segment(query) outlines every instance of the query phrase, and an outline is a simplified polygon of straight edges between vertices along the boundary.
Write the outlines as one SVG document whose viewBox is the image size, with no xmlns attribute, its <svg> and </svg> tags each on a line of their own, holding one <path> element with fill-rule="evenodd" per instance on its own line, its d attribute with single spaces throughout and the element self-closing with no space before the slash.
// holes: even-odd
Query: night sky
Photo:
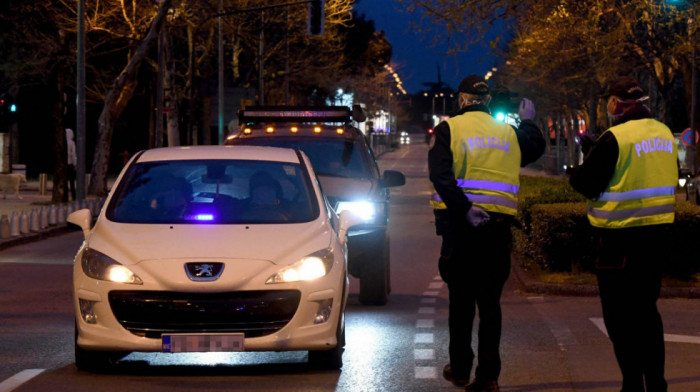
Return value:
<svg viewBox="0 0 700 392">
<path fill-rule="evenodd" d="M 470 47 L 467 53 L 452 55 L 446 55 L 446 46 L 438 47 L 431 47 L 432 37 L 422 37 L 411 32 L 409 26 L 411 21 L 420 19 L 420 15 L 410 15 L 401 11 L 397 3 L 393 0 L 360 0 L 355 3 L 355 8 L 359 14 L 365 14 L 367 19 L 374 21 L 376 30 L 384 30 L 393 50 L 392 64 L 399 74 L 408 93 L 412 94 L 430 88 L 422 84 L 426 82 L 437 82 L 437 68 L 440 67 L 442 81 L 449 86 L 456 90 L 460 81 L 469 74 L 475 73 L 483 76 L 493 67 L 498 65 L 495 57 L 489 54 L 487 44 Z"/>
</svg>

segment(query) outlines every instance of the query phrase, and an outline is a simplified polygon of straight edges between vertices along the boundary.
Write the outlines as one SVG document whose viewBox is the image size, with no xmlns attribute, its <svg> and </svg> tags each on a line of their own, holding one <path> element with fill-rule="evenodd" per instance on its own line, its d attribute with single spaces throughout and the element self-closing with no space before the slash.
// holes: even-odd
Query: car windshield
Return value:
<svg viewBox="0 0 700 392">
<path fill-rule="evenodd" d="M 241 138 L 236 140 L 236 144 L 260 145 L 300 149 L 308 156 L 317 175 L 354 178 L 370 178 L 369 162 L 362 155 L 363 144 L 358 140 L 350 138 L 329 138 L 296 136 L 292 137 L 275 136 L 274 137 Z"/>
<path fill-rule="evenodd" d="M 291 223 L 309 222 L 319 215 L 319 207 L 308 175 L 299 164 L 269 161 L 231 160 L 183 160 L 137 163 L 130 167 L 119 185 L 107 209 L 107 218 L 115 222 L 130 223 L 194 224 Z"/>
</svg>

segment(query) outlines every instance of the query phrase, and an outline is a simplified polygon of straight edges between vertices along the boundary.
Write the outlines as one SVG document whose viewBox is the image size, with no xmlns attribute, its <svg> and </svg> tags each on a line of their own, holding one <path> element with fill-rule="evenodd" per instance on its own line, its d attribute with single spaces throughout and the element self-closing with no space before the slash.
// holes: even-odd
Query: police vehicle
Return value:
<svg viewBox="0 0 700 392">
<path fill-rule="evenodd" d="M 348 212 L 337 215 L 324 197 L 308 158 L 299 150 L 264 147 L 232 146 L 193 146 L 153 149 L 136 154 L 122 171 L 94 225 L 90 209 L 77 210 L 67 220 L 82 229 L 85 239 L 76 256 L 74 265 L 75 363 L 80 370 L 105 371 L 130 352 L 158 352 L 169 353 L 309 350 L 309 362 L 321 368 L 336 369 L 341 368 L 345 334 L 345 307 L 348 291 L 346 232 L 359 218 Z"/>
<path fill-rule="evenodd" d="M 251 107 L 239 112 L 240 130 L 228 136 L 225 143 L 231 145 L 261 145 L 294 148 L 304 151 L 309 158 L 327 197 L 337 212 L 351 210 L 362 217 L 363 223 L 350 228 L 348 234 L 349 261 L 348 266 L 350 274 L 360 280 L 359 302 L 366 305 L 383 305 L 387 302 L 390 289 L 390 234 L 388 228 L 390 188 L 405 184 L 405 177 L 401 172 L 389 170 L 380 173 L 375 157 L 363 134 L 352 125 L 353 118 L 357 121 L 363 121 L 361 110 L 358 106 L 352 110 L 343 106 L 320 107 L 286 107 Z"/>
</svg>

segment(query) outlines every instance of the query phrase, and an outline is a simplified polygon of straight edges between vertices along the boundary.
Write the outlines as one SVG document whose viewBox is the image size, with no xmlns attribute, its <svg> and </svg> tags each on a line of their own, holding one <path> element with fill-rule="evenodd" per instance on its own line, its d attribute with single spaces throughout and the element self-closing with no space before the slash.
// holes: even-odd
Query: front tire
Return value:
<svg viewBox="0 0 700 392">
<path fill-rule="evenodd" d="M 106 373 L 110 371 L 119 360 L 128 354 L 123 352 L 95 351 L 86 350 L 80 347 L 77 342 L 78 332 L 77 322 L 75 328 L 75 340 L 74 344 L 75 350 L 75 362 L 76 366 L 79 370 L 97 373 Z"/>
<path fill-rule="evenodd" d="M 388 234 L 380 245 L 382 248 L 375 248 L 366 259 L 363 264 L 362 275 L 360 279 L 360 286 L 359 301 L 364 305 L 372 305 L 379 306 L 384 305 L 388 302 L 388 298 L 390 291 L 390 243 Z"/>
<path fill-rule="evenodd" d="M 345 320 L 344 313 L 341 313 L 336 335 L 337 337 L 337 345 L 333 348 L 329 350 L 309 351 L 308 356 L 308 363 L 312 368 L 320 370 L 338 370 L 342 368 L 343 363 L 342 358 L 345 345 Z"/>
</svg>

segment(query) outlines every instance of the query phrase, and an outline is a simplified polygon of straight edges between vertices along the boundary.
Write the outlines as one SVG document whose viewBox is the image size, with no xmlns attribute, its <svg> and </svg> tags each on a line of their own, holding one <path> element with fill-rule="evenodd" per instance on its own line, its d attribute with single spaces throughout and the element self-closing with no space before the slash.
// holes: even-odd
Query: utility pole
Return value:
<svg viewBox="0 0 700 392">
<path fill-rule="evenodd" d="M 86 146 L 85 93 L 85 0 L 79 0 L 77 14 L 78 21 L 77 44 L 77 57 L 76 104 L 76 152 L 77 158 L 76 177 L 76 200 L 84 200 L 86 192 L 86 178 L 85 174 L 86 170 L 85 166 L 86 160 Z"/>
<path fill-rule="evenodd" d="M 224 136 L 224 63 L 223 56 L 224 58 L 223 43 L 223 22 L 221 16 L 218 19 L 218 117 L 217 115 L 218 123 L 218 144 L 223 144 Z M 218 12 L 223 14 L 223 0 L 219 0 L 219 7 Z M 203 130 L 204 132 L 208 132 L 208 130 Z"/>
</svg>

